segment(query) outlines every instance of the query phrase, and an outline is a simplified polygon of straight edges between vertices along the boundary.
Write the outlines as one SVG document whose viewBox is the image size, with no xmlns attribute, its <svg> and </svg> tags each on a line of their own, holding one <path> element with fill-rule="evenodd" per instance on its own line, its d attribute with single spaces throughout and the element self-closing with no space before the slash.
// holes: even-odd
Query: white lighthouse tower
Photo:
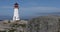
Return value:
<svg viewBox="0 0 60 32">
<path fill-rule="evenodd" d="M 14 10 L 13 21 L 15 21 L 20 20 L 18 11 L 19 9 L 18 3 L 15 3 L 14 6 Z"/>
</svg>

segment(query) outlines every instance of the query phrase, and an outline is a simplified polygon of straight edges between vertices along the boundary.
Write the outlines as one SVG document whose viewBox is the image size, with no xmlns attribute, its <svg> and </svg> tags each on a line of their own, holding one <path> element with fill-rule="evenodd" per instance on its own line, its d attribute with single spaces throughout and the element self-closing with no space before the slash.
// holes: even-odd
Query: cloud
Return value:
<svg viewBox="0 0 60 32">
<path fill-rule="evenodd" d="M 57 12 L 58 11 L 59 13 L 60 8 L 52 7 L 24 7 L 26 8 L 22 7 L 21 10 L 26 11 L 37 12 Z"/>
<path fill-rule="evenodd" d="M 14 7 L 8 6 L 1 6 L 0 8 L 5 9 L 9 9 Z"/>
<path fill-rule="evenodd" d="M 20 10 L 24 11 L 28 12 L 26 11 L 35 12 L 56 12 L 54 11 L 59 12 L 60 10 L 60 8 L 52 7 L 43 7 L 37 6 L 39 7 L 20 7 Z M 14 7 L 10 6 L 1 6 L 0 8 L 5 9 L 12 9 Z"/>
<path fill-rule="evenodd" d="M 41 13 L 53 12 L 60 12 L 60 8 L 52 7 L 43 7 L 37 6 L 39 7 L 20 7 L 19 10 L 21 16 L 35 16 L 39 15 L 40 17 Z M 10 10 L 14 8 L 13 7 L 7 6 L 2 6 L 4 7 L 0 7 L 1 8 L 3 9 L 2 13 L 3 12 L 9 12 L 4 14 L 7 14 L 13 12 L 11 11 L 6 10 L 8 11 L 4 11 L 5 8 L 6 9 L 10 9 Z M 0 14 L 1 14 L 1 13 L 0 12 Z M 44 13 L 44 15 L 45 15 L 45 14 Z"/>
<path fill-rule="evenodd" d="M 60 10 L 60 8 L 52 7 L 26 7 L 28 8 L 23 8 L 21 9 L 28 10 Z"/>
<path fill-rule="evenodd" d="M 20 10 L 24 12 L 32 12 L 30 13 L 36 12 L 34 13 L 43 12 L 60 12 L 60 8 L 52 7 L 43 7 L 37 6 L 39 7 L 20 7 Z M 10 6 L 4 6 L 0 7 L 0 8 L 5 9 L 12 9 L 14 7 Z"/>
</svg>

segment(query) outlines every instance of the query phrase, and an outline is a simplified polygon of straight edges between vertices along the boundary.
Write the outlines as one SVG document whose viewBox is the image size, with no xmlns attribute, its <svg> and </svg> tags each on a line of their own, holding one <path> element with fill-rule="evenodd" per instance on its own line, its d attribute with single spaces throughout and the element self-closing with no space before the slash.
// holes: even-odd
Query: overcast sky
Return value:
<svg viewBox="0 0 60 32">
<path fill-rule="evenodd" d="M 14 8 L 14 4 L 17 2 L 19 5 L 19 12 L 20 16 L 35 16 L 39 13 L 49 13 L 56 12 L 60 12 L 60 0 L 0 0 L 0 15 L 6 15 L 10 16 L 13 15 Z"/>
</svg>

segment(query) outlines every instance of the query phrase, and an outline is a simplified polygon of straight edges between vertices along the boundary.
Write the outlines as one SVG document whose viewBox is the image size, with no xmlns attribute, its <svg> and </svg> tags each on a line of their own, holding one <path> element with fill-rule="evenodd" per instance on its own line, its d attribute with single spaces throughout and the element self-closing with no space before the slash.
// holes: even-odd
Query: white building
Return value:
<svg viewBox="0 0 60 32">
<path fill-rule="evenodd" d="M 14 10 L 13 21 L 15 21 L 20 20 L 18 11 L 19 9 L 18 3 L 15 3 L 14 6 Z"/>
</svg>

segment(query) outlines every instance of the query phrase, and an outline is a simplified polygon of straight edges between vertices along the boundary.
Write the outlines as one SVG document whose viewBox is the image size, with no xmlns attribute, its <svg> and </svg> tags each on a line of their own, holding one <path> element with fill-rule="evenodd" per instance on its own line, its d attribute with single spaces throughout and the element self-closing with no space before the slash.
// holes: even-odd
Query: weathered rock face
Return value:
<svg viewBox="0 0 60 32">
<path fill-rule="evenodd" d="M 28 29 L 27 27 L 28 31 L 26 32 L 58 32 L 59 24 L 59 17 L 53 16 L 40 16 L 42 17 L 35 18 L 29 21 L 28 22 Z"/>
<path fill-rule="evenodd" d="M 15 32 L 13 31 L 18 32 L 26 32 L 27 30 L 26 29 L 27 21 L 23 20 L 19 21 L 13 22 L 4 21 L 0 21 L 0 31 L 12 32 Z"/>
</svg>

